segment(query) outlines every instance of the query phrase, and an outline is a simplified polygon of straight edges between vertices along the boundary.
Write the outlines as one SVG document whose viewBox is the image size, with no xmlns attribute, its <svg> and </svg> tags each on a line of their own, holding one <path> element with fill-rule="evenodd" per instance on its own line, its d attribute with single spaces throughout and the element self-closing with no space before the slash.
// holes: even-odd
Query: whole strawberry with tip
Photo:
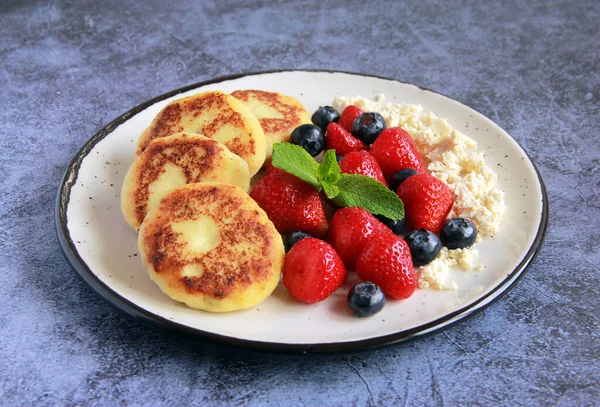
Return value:
<svg viewBox="0 0 600 407">
<path fill-rule="evenodd" d="M 359 277 L 364 281 L 369 281 L 379 286 L 387 296 L 397 299 L 404 299 L 408 298 L 413 294 L 417 287 L 417 280 L 414 271 L 411 254 L 407 243 L 401 238 L 390 232 L 380 232 L 373 235 L 367 242 L 358 256 L 356 263 L 356 271 Z"/>
<path fill-rule="evenodd" d="M 370 213 L 364 209 L 359 207 L 349 207 L 338 210 L 333 216 L 328 233 L 327 239 L 339 254 L 348 269 L 354 270 L 357 257 L 364 246 L 373 235 L 378 232 L 385 231 L 386 227 Z"/>
<path fill-rule="evenodd" d="M 358 151 L 356 152 L 352 152 L 345 155 L 339 164 L 342 173 L 351 174 L 361 174 L 372 178 L 387 186 L 386 181 L 379 165 L 373 156 L 366 151 Z"/>
<path fill-rule="evenodd" d="M 403 202 L 406 210 L 406 219 L 411 230 L 424 229 L 431 231 L 438 235 L 445 219 L 453 204 L 452 192 L 445 183 L 431 175 L 426 173 L 419 173 L 411 176 L 401 183 L 396 192 Z"/>
<path fill-rule="evenodd" d="M 291 296 L 304 303 L 313 303 L 321 301 L 327 298 L 343 284 L 346 278 L 346 271 L 342 261 L 331 245 L 324 241 L 311 237 L 300 240 L 292 246 L 285 258 L 283 270 L 283 282 Z"/>
<path fill-rule="evenodd" d="M 319 193 L 310 185 L 298 178 L 282 170 L 277 170 L 262 178 L 252 190 L 250 195 L 266 213 L 280 233 L 286 233 L 301 230 L 317 237 L 323 237 L 329 227 Z"/>
</svg>

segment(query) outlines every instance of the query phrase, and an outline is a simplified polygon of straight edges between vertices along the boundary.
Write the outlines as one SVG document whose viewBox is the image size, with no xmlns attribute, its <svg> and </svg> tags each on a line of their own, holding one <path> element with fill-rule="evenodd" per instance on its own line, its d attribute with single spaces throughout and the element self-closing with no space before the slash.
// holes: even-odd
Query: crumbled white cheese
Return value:
<svg viewBox="0 0 600 407">
<path fill-rule="evenodd" d="M 427 265 L 416 269 L 419 288 L 431 288 L 443 290 L 453 290 L 457 288 L 456 283 L 452 281 L 446 282 L 451 267 L 458 266 L 465 271 L 469 271 L 473 269 L 474 258 L 478 256 L 478 252 L 475 248 L 449 250 L 444 247 L 440 252 L 437 258 L 432 262 Z M 474 267 L 477 269 L 483 268 L 482 263 Z"/>
<path fill-rule="evenodd" d="M 446 249 L 444 248 L 435 260 L 427 265 L 419 268 L 417 271 L 418 287 L 421 288 L 431 288 L 441 290 L 453 290 L 457 288 L 457 284 L 453 281 L 447 282 L 450 268 L 453 264 L 452 260 L 448 258 Z"/>
<path fill-rule="evenodd" d="M 389 127 L 401 127 L 412 136 L 427 168 L 431 174 L 446 183 L 452 191 L 454 203 L 447 218 L 461 217 L 471 219 L 476 225 L 478 232 L 478 239 L 497 233 L 501 219 L 505 212 L 504 193 L 497 187 L 498 175 L 484 163 L 484 152 L 477 151 L 477 142 L 454 129 L 446 120 L 426 111 L 419 105 L 385 103 L 384 95 L 378 95 L 375 102 L 359 96 L 339 98 L 334 99 L 333 106 L 340 112 L 349 105 L 354 105 L 365 111 L 377 112 L 381 114 Z M 419 288 L 456 289 L 456 283 L 446 281 L 450 267 L 457 265 L 466 270 L 473 270 L 473 258 L 478 254 L 473 248 L 462 250 L 451 250 L 443 249 L 435 260 L 427 266 L 418 269 Z M 481 270 L 484 266 L 480 264 L 474 267 Z"/>
</svg>

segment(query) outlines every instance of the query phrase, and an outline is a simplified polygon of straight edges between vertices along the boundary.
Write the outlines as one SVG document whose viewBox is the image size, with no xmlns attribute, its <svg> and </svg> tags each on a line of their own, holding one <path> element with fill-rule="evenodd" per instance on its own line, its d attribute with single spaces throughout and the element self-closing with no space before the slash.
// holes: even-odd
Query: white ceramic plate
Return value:
<svg viewBox="0 0 600 407">
<path fill-rule="evenodd" d="M 157 325 L 225 343 L 275 350 L 332 351 L 367 348 L 400 341 L 441 329 L 484 307 L 507 290 L 522 276 L 541 246 L 547 225 L 548 211 L 546 192 L 539 173 L 525 152 L 512 137 L 493 122 L 476 111 L 443 95 L 408 84 L 384 78 L 339 72 L 309 71 L 280 71 L 224 78 L 189 86 L 158 97 L 132 109 L 108 125 L 90 139 L 70 164 L 59 190 L 56 214 L 58 236 L 67 258 L 76 271 L 91 288 L 119 309 L 134 317 Z M 325 301 L 312 305 L 306 305 L 291 299 L 282 285 L 265 301 L 254 309 L 226 314 L 213 314 L 194 310 L 173 301 L 163 294 L 146 273 L 137 254 L 136 234 L 125 224 L 120 211 L 120 189 L 126 172 L 134 157 L 136 140 L 158 112 L 171 100 L 198 92 L 216 89 L 229 92 L 239 89 L 263 89 L 296 96 L 311 113 L 321 105 L 331 104 L 336 96 L 360 95 L 371 99 L 382 92 L 390 102 L 418 104 L 442 117 L 447 118 L 451 125 L 476 140 L 486 153 L 486 162 L 498 172 L 501 188 L 505 190 L 508 209 L 497 235 L 478 244 L 479 259 L 485 266 L 485 270 L 466 272 L 453 269 L 451 278 L 460 285 L 457 291 L 438 291 L 420 288 L 409 300 L 388 302 L 382 312 L 370 318 L 360 319 L 353 316 L 346 305 L 346 293 L 353 279 Z"/>
</svg>

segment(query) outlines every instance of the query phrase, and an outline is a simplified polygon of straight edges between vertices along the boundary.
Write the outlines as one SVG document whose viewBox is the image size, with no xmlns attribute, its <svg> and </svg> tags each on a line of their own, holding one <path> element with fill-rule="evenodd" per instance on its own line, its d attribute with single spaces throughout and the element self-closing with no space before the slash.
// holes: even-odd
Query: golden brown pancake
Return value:
<svg viewBox="0 0 600 407">
<path fill-rule="evenodd" d="M 243 102 L 250 110 L 258 120 L 265 134 L 267 147 L 267 159 L 271 157 L 273 143 L 278 142 L 288 142 L 292 131 L 301 124 L 307 123 L 311 123 L 309 115 L 302 103 L 293 97 L 274 92 L 270 92 L 259 90 L 239 90 L 232 93 L 231 95 Z"/>
<path fill-rule="evenodd" d="M 228 94 L 218 91 L 201 93 L 172 101 L 160 111 L 151 124 L 140 137 L 138 141 L 137 153 L 139 154 L 146 149 L 152 140 L 181 132 L 187 132 L 201 134 L 224 144 L 230 151 L 239 156 L 247 162 L 251 175 L 255 174 L 263 165 L 265 158 L 266 143 L 264 133 L 258 121 L 243 103 Z"/>
<path fill-rule="evenodd" d="M 138 244 L 142 260 L 150 276 L 168 296 L 193 308 L 214 312 L 223 312 L 245 309 L 256 305 L 268 297 L 279 283 L 284 256 L 284 249 L 281 237 L 263 210 L 240 188 L 229 184 L 213 183 L 195 183 L 173 189 L 156 205 L 149 211 L 140 229 Z"/>
<path fill-rule="evenodd" d="M 190 183 L 212 181 L 234 184 L 248 192 L 250 179 L 248 167 L 245 161 L 231 152 L 223 145 L 216 141 L 200 135 L 189 133 L 179 133 L 174 135 L 153 140 L 145 150 L 136 157 L 127 174 L 121 191 L 121 208 L 127 222 L 134 230 L 138 230 L 149 208 L 161 199 L 171 188 Z"/>
</svg>

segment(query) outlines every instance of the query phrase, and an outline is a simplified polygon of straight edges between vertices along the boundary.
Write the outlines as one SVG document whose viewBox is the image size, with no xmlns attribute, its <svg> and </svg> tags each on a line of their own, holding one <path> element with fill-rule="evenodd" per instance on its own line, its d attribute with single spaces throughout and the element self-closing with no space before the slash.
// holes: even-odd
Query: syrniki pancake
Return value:
<svg viewBox="0 0 600 407">
<path fill-rule="evenodd" d="M 237 185 L 245 191 L 249 190 L 250 176 L 246 162 L 216 141 L 200 135 L 185 133 L 179 133 L 174 135 L 153 140 L 145 150 L 136 157 L 125 178 L 121 194 L 121 209 L 128 224 L 137 231 L 146 215 L 147 211 L 165 195 L 169 190 L 184 184 L 209 181 L 215 181 Z"/>
<path fill-rule="evenodd" d="M 258 120 L 265 134 L 267 147 L 267 158 L 271 158 L 273 142 L 288 142 L 292 131 L 301 124 L 307 123 L 311 123 L 309 115 L 302 103 L 293 97 L 274 92 L 263 91 L 259 90 L 239 90 L 232 93 L 231 95 L 243 102 L 250 110 Z"/>
<path fill-rule="evenodd" d="M 156 205 L 149 211 L 140 229 L 138 242 L 141 258 L 150 276 L 168 296 L 193 308 L 214 312 L 223 312 L 244 309 L 254 306 L 269 296 L 278 284 L 284 259 L 284 249 L 281 237 L 263 210 L 240 188 L 232 185 L 216 183 L 197 183 L 174 188 Z"/>
<path fill-rule="evenodd" d="M 253 175 L 260 169 L 264 162 L 266 153 L 266 145 L 264 133 L 258 121 L 244 104 L 232 96 L 219 91 L 201 93 L 172 101 L 159 112 L 151 124 L 138 139 L 137 154 L 145 150 L 152 140 L 181 132 L 188 132 L 200 134 L 215 140 L 225 145 L 230 151 L 239 156 L 247 162 L 251 175 Z"/>
</svg>

